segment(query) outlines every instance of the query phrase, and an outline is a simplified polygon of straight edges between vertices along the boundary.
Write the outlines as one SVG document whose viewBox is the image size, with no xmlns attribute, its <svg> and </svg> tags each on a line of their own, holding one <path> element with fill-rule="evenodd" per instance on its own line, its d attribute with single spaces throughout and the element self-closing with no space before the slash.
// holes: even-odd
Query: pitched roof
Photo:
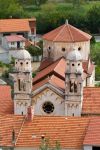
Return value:
<svg viewBox="0 0 100 150">
<path fill-rule="evenodd" d="M 11 87 L 7 85 L 0 85 L 0 114 L 12 114 L 13 112 L 13 102 L 11 96 Z"/>
<path fill-rule="evenodd" d="M 83 98 L 84 98 L 83 102 L 83 106 L 82 113 L 85 114 L 100 114 L 100 88 L 94 87 L 87 87 L 85 88 L 84 89 Z"/>
<path fill-rule="evenodd" d="M 76 28 L 69 24 L 65 24 L 49 32 L 44 35 L 43 34 L 43 39 L 46 40 L 57 42 L 76 42 L 87 41 L 91 39 L 91 36 L 88 34 Z"/>
<path fill-rule="evenodd" d="M 29 21 L 30 19 L 1 19 L 0 22 L 0 33 L 5 32 L 17 32 L 26 31 L 30 31 Z M 34 20 L 35 22 L 35 17 L 34 19 L 31 20 Z"/>
<path fill-rule="evenodd" d="M 66 62 L 65 57 L 64 59 L 63 57 L 59 59 L 54 62 L 50 63 L 52 62 L 48 63 L 50 62 L 47 63 L 47 59 L 45 64 L 45 59 L 43 63 L 42 61 L 44 69 L 41 70 L 37 73 L 36 77 L 33 78 L 33 85 L 34 85 L 42 80 L 43 80 L 48 77 L 49 77 L 54 74 L 55 75 L 64 80 L 65 80 L 65 76 Z M 83 62 L 83 68 L 85 75 L 84 73 L 84 78 L 87 73 L 87 77 L 89 73 L 90 75 L 90 71 L 92 72 L 94 70 L 94 66 L 92 63 L 88 69 L 88 65 L 89 63 L 88 61 L 84 61 L 86 62 Z"/>
<path fill-rule="evenodd" d="M 89 145 L 98 146 L 99 145 L 100 147 L 100 117 L 95 117 L 91 119 L 87 130 L 85 138 L 83 144 L 85 145 Z"/>
<path fill-rule="evenodd" d="M 48 117 L 38 116 L 34 116 L 33 121 L 30 122 L 28 121 L 25 122 L 21 131 L 18 139 L 16 143 L 16 147 L 39 147 L 41 143 L 41 136 L 44 135 L 45 135 L 45 138 L 48 138 L 51 146 L 54 146 L 57 140 L 60 144 L 62 149 L 63 148 L 72 148 L 77 149 L 82 148 L 83 141 L 85 136 L 86 130 L 89 122 L 89 118 L 81 117 L 59 117 L 61 116 L 56 117 L 46 116 Z"/>
<path fill-rule="evenodd" d="M 26 40 L 23 36 L 19 35 L 12 35 L 8 36 L 5 36 L 6 40 L 9 42 L 13 42 L 22 41 L 26 41 Z"/>
<path fill-rule="evenodd" d="M 22 124 L 24 120 L 24 117 L 23 116 L 9 115 L 0 115 L 0 146 L 4 146 L 2 147 L 7 146 L 12 146 L 15 144 L 13 143 L 12 142 L 12 133 L 14 129 L 15 132 L 15 139 L 17 139 L 17 137 L 21 128 Z"/>
<path fill-rule="evenodd" d="M 65 68 L 65 62 L 64 58 L 62 58 L 58 60 L 53 63 L 46 68 L 42 70 L 37 74 L 35 78 L 33 78 L 33 84 L 35 84 L 35 83 L 40 81 L 41 79 L 45 79 L 44 78 L 49 76 L 53 74 L 54 73 L 58 74 L 63 77 L 62 78 L 66 77 L 65 76 L 64 72 Z"/>
</svg>

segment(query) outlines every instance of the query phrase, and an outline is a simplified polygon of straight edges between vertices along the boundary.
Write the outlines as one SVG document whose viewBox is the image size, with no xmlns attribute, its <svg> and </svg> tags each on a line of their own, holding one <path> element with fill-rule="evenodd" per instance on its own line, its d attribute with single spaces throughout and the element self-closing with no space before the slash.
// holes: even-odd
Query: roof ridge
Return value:
<svg viewBox="0 0 100 150">
<path fill-rule="evenodd" d="M 16 145 L 21 132 L 26 119 L 26 115 L 24 118 L 20 129 L 16 140 L 14 144 L 15 145 Z"/>
<path fill-rule="evenodd" d="M 74 39 L 69 27 L 69 23 L 67 26 L 68 26 L 68 30 L 71 38 L 74 43 Z"/>
<path fill-rule="evenodd" d="M 55 41 L 59 35 L 66 26 L 66 24 L 64 24 L 62 29 L 60 31 L 56 36 L 53 41 Z"/>
</svg>

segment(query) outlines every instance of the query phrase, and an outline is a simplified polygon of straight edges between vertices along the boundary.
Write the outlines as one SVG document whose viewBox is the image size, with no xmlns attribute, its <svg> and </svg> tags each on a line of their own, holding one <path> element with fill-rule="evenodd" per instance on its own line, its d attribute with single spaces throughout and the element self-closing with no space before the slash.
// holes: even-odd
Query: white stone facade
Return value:
<svg viewBox="0 0 100 150">
<path fill-rule="evenodd" d="M 32 105 L 34 105 L 34 114 L 37 115 L 49 115 L 56 116 L 54 115 L 59 116 L 64 116 L 65 114 L 65 106 L 64 99 L 55 92 L 48 88 L 47 88 L 41 92 L 37 95 L 32 98 Z M 54 107 L 54 111 L 50 113 L 46 113 L 43 109 L 44 102 L 45 104 L 46 102 L 50 102 L 52 103 Z"/>
<path fill-rule="evenodd" d="M 78 48 L 76 49 L 80 48 L 79 51 L 81 53 L 83 61 L 84 60 L 88 60 L 88 59 L 90 52 L 90 41 L 78 42 L 71 43 L 61 42 L 56 42 L 44 40 L 43 43 L 43 56 L 44 58 L 49 56 L 50 57 L 54 60 L 56 60 L 61 57 L 63 56 L 65 57 L 72 48 Z M 49 50 L 50 52 L 47 51 Z"/>
<path fill-rule="evenodd" d="M 28 106 L 32 105 L 31 104 L 31 100 L 32 86 L 32 74 L 31 69 L 32 71 L 31 64 L 31 57 L 28 52 L 25 51 L 27 50 L 23 50 L 21 51 L 20 49 L 20 53 L 21 54 L 17 55 L 17 59 L 15 59 L 15 63 L 14 76 L 13 74 L 14 80 L 14 113 L 17 114 L 25 114 L 23 115 L 27 114 L 27 110 Z"/>
</svg>

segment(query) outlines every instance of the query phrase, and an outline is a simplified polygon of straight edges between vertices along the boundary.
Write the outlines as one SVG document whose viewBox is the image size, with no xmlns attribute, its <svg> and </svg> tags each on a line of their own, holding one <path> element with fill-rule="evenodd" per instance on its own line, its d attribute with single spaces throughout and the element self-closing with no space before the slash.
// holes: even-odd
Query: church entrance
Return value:
<svg viewBox="0 0 100 150">
<path fill-rule="evenodd" d="M 93 147 L 92 150 L 100 150 L 100 147 Z"/>
</svg>

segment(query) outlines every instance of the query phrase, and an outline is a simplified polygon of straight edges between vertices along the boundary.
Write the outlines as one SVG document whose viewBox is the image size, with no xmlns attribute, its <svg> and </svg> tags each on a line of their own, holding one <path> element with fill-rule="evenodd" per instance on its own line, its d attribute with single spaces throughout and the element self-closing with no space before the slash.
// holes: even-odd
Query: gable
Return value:
<svg viewBox="0 0 100 150">
<path fill-rule="evenodd" d="M 64 109 L 64 101 L 62 97 L 54 91 L 49 88 L 45 88 L 45 89 L 33 97 L 32 102 L 33 107 L 34 105 L 34 111 L 35 115 L 64 115 L 65 110 Z"/>
</svg>

